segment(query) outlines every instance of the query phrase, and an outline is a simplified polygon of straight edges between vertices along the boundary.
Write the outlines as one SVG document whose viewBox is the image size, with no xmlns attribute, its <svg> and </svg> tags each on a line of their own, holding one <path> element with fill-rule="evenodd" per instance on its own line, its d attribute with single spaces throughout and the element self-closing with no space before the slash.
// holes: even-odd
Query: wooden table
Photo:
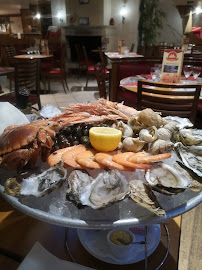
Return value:
<svg viewBox="0 0 202 270">
<path fill-rule="evenodd" d="M 126 55 L 121 55 L 116 52 L 105 52 L 105 54 L 111 62 L 112 63 L 111 76 L 111 84 L 110 82 L 111 88 L 109 92 L 109 100 L 114 101 L 116 101 L 117 91 L 117 90 L 119 86 L 119 82 L 118 77 L 120 65 L 124 59 L 126 61 L 132 60 L 134 61 L 143 58 L 143 57 L 144 56 L 133 53 L 129 53 Z"/>
<path fill-rule="evenodd" d="M 125 90 L 132 92 L 136 95 L 137 93 L 137 86 L 136 85 L 132 86 L 121 84 L 120 87 Z M 202 102 L 202 96 L 200 96 L 200 102 Z M 199 84 L 202 86 L 202 83 L 196 83 Z M 193 81 L 192 85 L 194 83 Z M 138 77 L 137 80 L 139 79 Z M 136 78 L 135 76 L 134 78 Z M 177 98 L 176 96 L 175 98 Z M 162 89 L 163 91 L 163 88 Z M 171 96 L 172 98 L 172 95 Z"/>
<path fill-rule="evenodd" d="M 39 54 L 21 54 L 23 55 L 18 55 L 14 56 L 14 58 L 19 59 L 43 59 L 53 57 L 53 55 Z"/>
</svg>

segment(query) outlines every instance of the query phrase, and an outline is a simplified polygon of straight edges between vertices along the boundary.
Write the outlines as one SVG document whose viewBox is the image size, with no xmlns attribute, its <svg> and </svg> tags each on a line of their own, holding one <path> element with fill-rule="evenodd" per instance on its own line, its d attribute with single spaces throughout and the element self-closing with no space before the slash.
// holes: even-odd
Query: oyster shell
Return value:
<svg viewBox="0 0 202 270">
<path fill-rule="evenodd" d="M 193 127 L 193 125 L 191 121 L 187 118 L 183 118 L 176 116 L 168 116 L 164 117 L 164 119 L 169 121 L 169 120 L 173 121 L 177 123 L 177 128 L 180 129 L 186 128 Z"/>
<path fill-rule="evenodd" d="M 151 169 L 148 170 L 145 175 L 146 180 L 148 184 L 152 189 L 156 190 L 165 194 L 174 194 L 178 193 L 191 186 L 191 179 L 188 173 L 179 169 L 179 165 L 176 163 L 173 164 L 173 166 L 160 162 L 155 164 L 154 164 Z"/>
<path fill-rule="evenodd" d="M 68 178 L 68 188 L 66 192 L 66 199 L 71 202 L 76 206 L 79 208 L 81 208 L 80 196 L 82 192 L 83 189 L 90 184 L 93 180 L 93 178 L 87 174 L 87 173 L 80 170 L 74 170 L 70 175 Z"/>
<path fill-rule="evenodd" d="M 72 199 L 76 198 L 76 205 L 84 205 L 89 206 L 94 209 L 99 209 L 111 204 L 117 201 L 124 199 L 129 192 L 129 186 L 124 176 L 120 174 L 117 170 L 112 170 L 108 171 L 105 171 L 99 174 L 95 179 L 91 178 L 86 172 L 84 176 L 81 172 L 77 175 L 74 171 L 70 176 L 71 181 L 69 181 L 69 185 L 68 194 L 72 194 L 75 196 Z M 82 177 L 81 184 L 80 183 L 80 176 Z M 75 185 L 74 181 L 78 182 Z M 73 202 L 73 200 L 70 201 Z"/>
<path fill-rule="evenodd" d="M 202 145 L 202 130 L 190 129 L 182 129 L 172 135 L 175 142 L 182 142 L 184 146 L 198 145 Z"/>
<path fill-rule="evenodd" d="M 179 154 L 182 160 L 183 164 L 194 172 L 199 176 L 201 177 L 202 175 L 202 146 L 185 146 L 181 143 L 180 142 L 175 144 L 175 148 Z"/>
<path fill-rule="evenodd" d="M 152 191 L 143 181 L 139 180 L 133 180 L 129 182 L 130 188 L 130 197 L 138 204 L 152 212 L 159 216 L 162 216 L 166 214 L 165 212 L 166 211 L 162 209 L 156 198 L 156 197 Z"/>
<path fill-rule="evenodd" d="M 60 161 L 58 164 L 46 170 L 42 173 L 38 175 L 30 176 L 29 178 L 23 179 L 21 184 L 20 195 L 33 195 L 37 197 L 41 197 L 45 195 L 47 193 L 49 193 L 55 189 L 59 188 L 62 185 L 66 178 L 67 174 L 67 170 L 65 169 L 64 169 L 63 165 Z"/>
</svg>

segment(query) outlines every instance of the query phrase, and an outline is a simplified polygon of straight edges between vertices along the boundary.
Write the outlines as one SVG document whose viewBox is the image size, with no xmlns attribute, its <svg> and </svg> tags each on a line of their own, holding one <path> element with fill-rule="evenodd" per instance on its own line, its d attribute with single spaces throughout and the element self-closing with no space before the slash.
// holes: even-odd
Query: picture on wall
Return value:
<svg viewBox="0 0 202 270">
<path fill-rule="evenodd" d="M 80 17 L 79 20 L 79 25 L 89 25 L 89 18 L 87 17 Z"/>
<path fill-rule="evenodd" d="M 10 29 L 10 24 L 9 17 L 4 16 L 0 16 L 0 33 L 8 33 Z"/>
</svg>

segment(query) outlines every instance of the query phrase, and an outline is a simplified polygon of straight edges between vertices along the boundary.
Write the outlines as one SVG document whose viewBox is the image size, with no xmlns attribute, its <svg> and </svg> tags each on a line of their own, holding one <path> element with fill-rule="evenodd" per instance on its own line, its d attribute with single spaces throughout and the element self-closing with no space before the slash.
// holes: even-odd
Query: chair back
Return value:
<svg viewBox="0 0 202 270">
<path fill-rule="evenodd" d="M 4 61 L 4 64 L 7 66 L 15 66 L 16 58 L 15 60 L 14 56 L 17 55 L 15 47 L 11 46 L 3 46 L 2 49 Z"/>
<path fill-rule="evenodd" d="M 106 81 L 105 81 L 106 79 L 105 74 L 100 66 L 99 69 L 96 65 L 95 67 L 94 71 L 95 69 L 96 78 L 98 86 L 98 87 L 100 98 L 105 98 L 106 100 L 107 96 Z"/>
<path fill-rule="evenodd" d="M 39 109 L 41 108 L 39 84 L 39 61 L 36 59 L 29 60 L 29 59 L 24 60 L 18 59 L 18 61 L 16 61 L 15 68 L 15 88 L 16 96 L 18 96 L 21 88 L 24 87 L 30 91 L 34 91 L 34 92 L 36 96 L 36 102 L 34 103 L 38 103 Z"/>
<path fill-rule="evenodd" d="M 85 46 L 82 46 L 83 53 L 84 57 L 84 61 L 85 61 L 87 68 L 89 66 L 89 62 L 88 57 Z"/>
<path fill-rule="evenodd" d="M 130 52 L 133 52 L 134 50 L 135 45 L 136 44 L 132 43 L 130 48 Z"/>
<path fill-rule="evenodd" d="M 155 111 L 161 112 L 163 116 L 174 116 L 185 117 L 189 118 L 194 124 L 196 118 L 197 106 L 198 105 L 201 88 L 201 86 L 197 84 L 163 84 L 161 83 L 142 80 L 138 80 L 137 103 L 139 111 L 146 108 L 150 108 Z"/>
<path fill-rule="evenodd" d="M 103 71 L 105 72 L 106 66 L 107 65 L 105 56 L 103 51 L 100 47 L 98 50 L 99 50 L 99 53 L 101 65 Z"/>
<path fill-rule="evenodd" d="M 75 44 L 76 54 L 77 54 L 78 62 L 82 61 L 83 60 L 83 56 L 81 48 L 79 44 Z"/>
</svg>

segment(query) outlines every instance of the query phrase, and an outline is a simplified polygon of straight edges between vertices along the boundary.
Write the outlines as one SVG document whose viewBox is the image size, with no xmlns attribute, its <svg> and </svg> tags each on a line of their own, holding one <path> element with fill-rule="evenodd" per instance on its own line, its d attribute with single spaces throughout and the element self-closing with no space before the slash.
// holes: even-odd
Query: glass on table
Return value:
<svg viewBox="0 0 202 270">
<path fill-rule="evenodd" d="M 183 70 L 186 80 L 189 78 L 192 73 L 193 69 L 193 66 L 189 65 L 185 65 L 183 68 Z"/>
<path fill-rule="evenodd" d="M 124 53 L 126 56 L 129 52 L 129 48 L 125 46 L 124 49 Z"/>
<path fill-rule="evenodd" d="M 155 69 L 156 71 L 155 67 L 151 67 L 150 72 L 151 78 L 152 76 L 152 81 L 155 81 L 157 76 L 156 75 Z"/>
<path fill-rule="evenodd" d="M 198 76 L 200 75 L 201 71 L 201 67 L 197 66 L 194 66 L 193 69 L 193 75 L 194 79 L 198 80 Z"/>
</svg>

